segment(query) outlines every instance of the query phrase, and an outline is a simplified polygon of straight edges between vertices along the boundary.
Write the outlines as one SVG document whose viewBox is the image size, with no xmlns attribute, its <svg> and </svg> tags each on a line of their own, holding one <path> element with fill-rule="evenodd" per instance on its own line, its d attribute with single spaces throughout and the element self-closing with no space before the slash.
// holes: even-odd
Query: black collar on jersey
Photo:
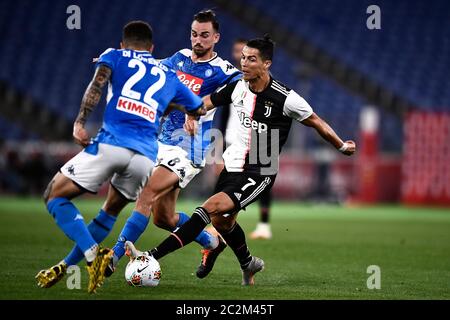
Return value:
<svg viewBox="0 0 450 320">
<path fill-rule="evenodd" d="M 191 55 L 190 57 L 192 62 L 197 63 L 208 63 L 212 61 L 218 57 L 218 56 L 217 52 L 213 52 L 213 57 L 211 59 L 203 61 L 198 61 L 194 62 L 192 59 L 192 49 L 191 51 Z"/>
</svg>

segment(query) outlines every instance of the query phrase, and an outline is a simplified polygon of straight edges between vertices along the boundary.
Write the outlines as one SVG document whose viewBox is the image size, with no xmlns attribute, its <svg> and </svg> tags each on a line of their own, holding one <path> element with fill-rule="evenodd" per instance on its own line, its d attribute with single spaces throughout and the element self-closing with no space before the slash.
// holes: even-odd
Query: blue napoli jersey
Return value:
<svg viewBox="0 0 450 320">
<path fill-rule="evenodd" d="M 159 129 L 160 119 L 171 101 L 184 105 L 188 111 L 194 111 L 202 105 L 202 100 L 180 82 L 174 70 L 171 70 L 154 59 L 148 51 L 137 51 L 125 49 L 107 49 L 99 58 L 96 66 L 105 65 L 112 70 L 111 77 L 108 84 L 107 105 L 104 113 L 103 124 L 94 141 L 127 148 L 140 153 L 155 161 L 158 150 L 157 138 Z"/>
<path fill-rule="evenodd" d="M 191 57 L 193 52 L 189 49 L 184 49 L 179 51 L 172 56 L 160 62 L 170 68 L 176 70 L 179 80 L 189 88 L 192 92 L 201 97 L 211 94 L 220 87 L 228 83 L 241 78 L 241 73 L 230 63 L 217 56 L 207 61 L 197 62 L 193 62 Z M 163 144 L 178 146 L 188 152 L 191 161 L 197 165 L 202 165 L 204 162 L 205 155 L 211 143 L 211 137 L 210 130 L 212 127 L 214 114 L 216 109 L 208 111 L 206 115 L 201 117 L 199 121 L 199 129 L 197 135 L 193 137 L 189 136 L 183 129 L 183 125 L 185 121 L 185 115 L 179 111 L 172 111 L 167 117 L 163 124 L 159 139 Z"/>
</svg>

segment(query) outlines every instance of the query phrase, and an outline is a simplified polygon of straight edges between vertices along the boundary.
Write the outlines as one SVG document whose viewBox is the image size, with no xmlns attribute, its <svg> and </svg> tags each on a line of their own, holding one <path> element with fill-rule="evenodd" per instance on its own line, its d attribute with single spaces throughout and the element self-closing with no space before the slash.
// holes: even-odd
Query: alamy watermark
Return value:
<svg viewBox="0 0 450 320">
<path fill-rule="evenodd" d="M 66 23 L 66 27 L 70 30 L 80 30 L 81 28 L 81 10 L 79 6 L 77 5 L 71 5 L 67 7 L 66 12 L 67 14 L 71 14 L 67 17 Z"/>
<path fill-rule="evenodd" d="M 371 15 L 367 18 L 366 23 L 366 25 L 369 30 L 377 30 L 381 29 L 381 10 L 379 6 L 377 5 L 371 5 L 367 7 L 366 13 Z"/>
<path fill-rule="evenodd" d="M 81 289 L 81 274 L 80 267 L 76 265 L 72 265 L 68 267 L 67 272 L 68 276 L 66 282 L 66 287 L 70 290 L 77 289 Z"/>
<path fill-rule="evenodd" d="M 367 267 L 367 273 L 370 274 L 370 275 L 367 280 L 366 284 L 368 289 L 372 290 L 373 289 L 381 289 L 381 270 L 379 266 L 375 265 L 371 265 Z"/>
</svg>

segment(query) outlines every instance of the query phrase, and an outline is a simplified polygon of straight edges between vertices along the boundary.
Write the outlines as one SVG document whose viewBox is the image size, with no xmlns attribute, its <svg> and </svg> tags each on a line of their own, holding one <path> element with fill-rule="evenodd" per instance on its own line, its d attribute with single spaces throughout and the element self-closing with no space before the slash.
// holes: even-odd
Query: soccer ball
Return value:
<svg viewBox="0 0 450 320">
<path fill-rule="evenodd" d="M 144 255 L 131 260 L 127 265 L 125 271 L 125 278 L 128 284 L 132 286 L 139 287 L 154 287 L 158 285 L 160 280 L 161 275 L 161 271 L 160 266 L 157 260 L 150 256 Z"/>
</svg>

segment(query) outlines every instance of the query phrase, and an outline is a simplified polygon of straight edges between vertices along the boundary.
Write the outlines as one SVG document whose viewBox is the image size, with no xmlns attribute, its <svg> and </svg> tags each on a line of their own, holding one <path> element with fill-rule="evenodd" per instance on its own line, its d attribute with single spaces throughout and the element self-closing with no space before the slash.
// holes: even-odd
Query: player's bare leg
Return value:
<svg viewBox="0 0 450 320">
<path fill-rule="evenodd" d="M 63 173 L 58 172 L 52 179 L 48 185 L 44 193 L 43 197 L 46 204 L 53 199 L 59 197 L 64 197 L 68 199 L 71 199 L 84 193 L 84 190 L 83 190 L 71 180 L 62 174 Z"/>
<path fill-rule="evenodd" d="M 116 188 L 111 185 L 110 184 L 108 191 L 107 197 L 102 207 L 102 209 L 110 215 L 117 217 L 130 201 L 121 194 Z"/>
<path fill-rule="evenodd" d="M 163 190 L 154 199 L 152 205 L 153 220 L 154 224 L 160 228 L 170 231 L 174 231 L 178 227 L 182 225 L 183 221 L 180 221 L 183 217 L 186 221 L 189 217 L 184 213 L 176 212 L 176 203 L 181 189 L 178 187 L 179 177 L 172 171 L 163 166 L 158 166 L 155 170 L 155 172 L 152 176 L 150 184 L 154 181 L 155 185 L 153 188 Z M 215 248 L 219 243 L 218 237 L 214 236 L 208 242 L 204 239 L 196 239 L 197 242 L 209 249 Z M 142 205 L 139 199 L 136 207 L 138 211 Z M 145 206 L 140 209 L 145 210 Z"/>
<path fill-rule="evenodd" d="M 144 188 L 139 197 L 136 203 L 135 210 L 139 212 L 149 218 L 156 202 L 170 192 L 175 189 L 176 189 L 179 179 L 177 175 L 168 169 L 162 166 L 159 166 L 154 169 L 152 174 L 147 184 Z"/>
<path fill-rule="evenodd" d="M 154 224 L 160 228 L 170 231 L 173 231 L 176 227 L 180 216 L 176 212 L 176 202 L 178 198 L 181 189 L 177 187 L 179 178 L 175 173 L 163 167 L 158 167 L 159 174 L 161 178 L 160 182 L 166 180 L 172 182 L 172 189 L 156 199 L 152 207 L 153 219 Z"/>
</svg>

